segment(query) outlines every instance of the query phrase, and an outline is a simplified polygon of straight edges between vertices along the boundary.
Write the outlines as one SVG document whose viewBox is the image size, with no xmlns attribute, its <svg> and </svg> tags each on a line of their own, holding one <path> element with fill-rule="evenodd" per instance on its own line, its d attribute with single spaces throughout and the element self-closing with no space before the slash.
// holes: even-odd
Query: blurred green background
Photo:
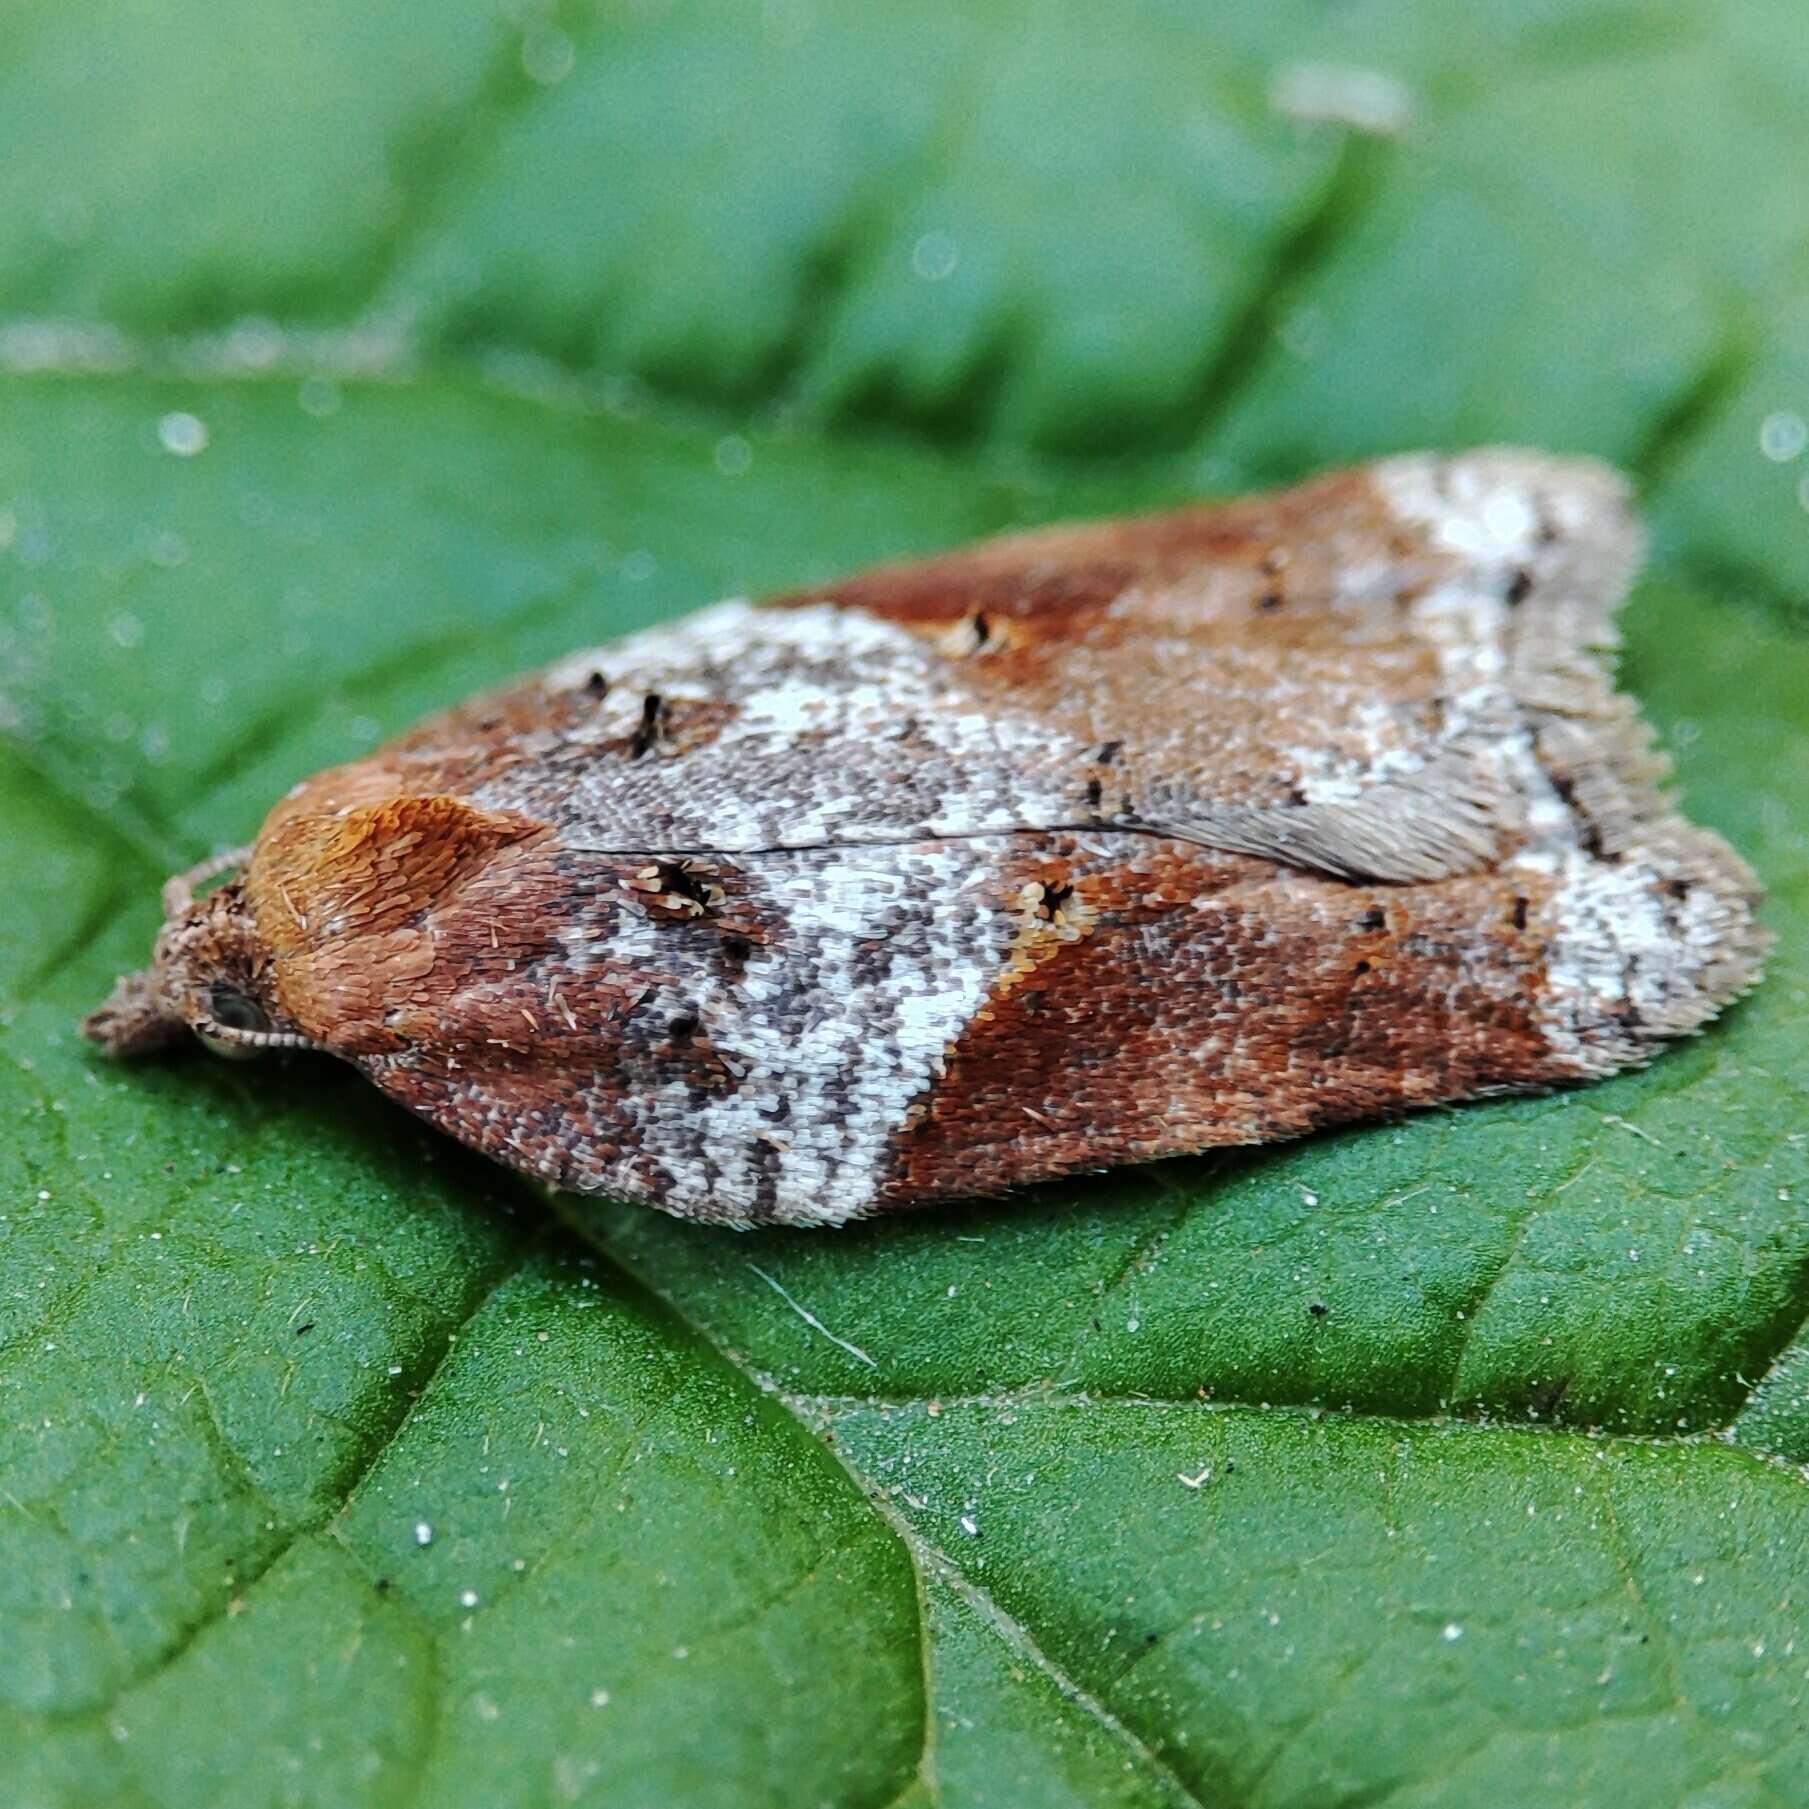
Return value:
<svg viewBox="0 0 1809 1809">
<path fill-rule="evenodd" d="M 1809 1803 L 1809 1036 L 1809 608 L 1809 20 L 1799 0 L 1522 0 L 1483 8 L 1309 0 L 1250 6 L 819 0 L 550 5 L 14 0 L 0 14 L 0 1602 L 0 1805 L 12 1809 L 617 1805 L 864 1806 L 1686 1804 L 1706 1809 Z M 243 838 L 294 779 L 524 665 L 704 602 L 1015 524 L 1231 490 L 1402 447 L 1501 439 L 1599 453 L 1633 472 L 1654 530 L 1654 562 L 1626 612 L 1626 672 L 1676 757 L 1692 805 L 1761 867 L 1780 944 L 1767 983 L 1701 1040 L 1601 1087 L 1075 1183 L 846 1233 L 734 1237 L 596 1203 L 573 1235 L 528 1188 L 425 1132 L 327 1063 L 104 1070 L 72 1023 L 150 943 L 162 874 Z"/>
</svg>

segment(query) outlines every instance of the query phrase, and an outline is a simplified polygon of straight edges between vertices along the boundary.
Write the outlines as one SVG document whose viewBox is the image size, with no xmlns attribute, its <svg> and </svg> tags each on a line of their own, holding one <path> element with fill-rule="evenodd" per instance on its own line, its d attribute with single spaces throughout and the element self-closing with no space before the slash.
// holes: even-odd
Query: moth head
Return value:
<svg viewBox="0 0 1809 1809">
<path fill-rule="evenodd" d="M 83 1032 L 114 1057 L 131 1058 L 160 1053 L 184 1043 L 191 1034 L 213 1053 L 238 1060 L 275 1048 L 312 1047 L 310 1039 L 280 1021 L 267 986 L 268 963 L 237 881 L 197 896 L 199 885 L 247 859 L 247 850 L 237 850 L 169 880 L 163 891 L 165 922 L 156 939 L 150 967 L 121 976 L 108 1000 L 83 1021 Z"/>
</svg>

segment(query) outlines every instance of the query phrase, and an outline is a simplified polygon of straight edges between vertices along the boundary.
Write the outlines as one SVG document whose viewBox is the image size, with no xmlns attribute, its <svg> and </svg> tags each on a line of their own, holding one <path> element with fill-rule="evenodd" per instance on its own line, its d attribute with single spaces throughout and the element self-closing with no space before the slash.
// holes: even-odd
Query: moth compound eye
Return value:
<svg viewBox="0 0 1809 1809">
<path fill-rule="evenodd" d="M 259 1004 L 246 994 L 233 987 L 216 984 L 210 990 L 210 1009 L 213 1020 L 223 1028 L 253 1031 L 268 1031 L 271 1026 L 267 1015 Z"/>
<path fill-rule="evenodd" d="M 221 1029 L 260 1032 L 270 1029 L 269 1019 L 257 1002 L 236 988 L 216 983 L 208 992 L 209 1017 Z M 209 1052 L 226 1059 L 246 1059 L 261 1053 L 259 1047 L 201 1030 L 196 1033 Z"/>
</svg>

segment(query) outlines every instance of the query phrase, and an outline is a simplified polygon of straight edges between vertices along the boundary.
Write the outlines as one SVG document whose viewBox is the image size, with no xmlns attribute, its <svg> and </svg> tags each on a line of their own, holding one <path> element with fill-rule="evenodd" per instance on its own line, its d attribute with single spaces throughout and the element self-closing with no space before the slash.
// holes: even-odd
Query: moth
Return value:
<svg viewBox="0 0 1809 1809">
<path fill-rule="evenodd" d="M 1386 458 L 1277 492 L 1131 519 L 1042 528 L 771 599 L 732 602 L 573 656 L 422 723 L 367 757 L 308 777 L 274 806 L 252 845 L 169 883 L 152 966 L 126 978 L 84 1027 L 111 1054 L 137 1057 L 196 1036 L 218 1050 L 324 1049 L 453 1137 L 559 1188 L 631 1198 L 696 1221 L 822 1225 L 1069 1173 L 1609 1074 L 1699 1026 L 1756 979 L 1764 946 L 1754 876 L 1724 842 L 1676 813 L 1649 730 L 1611 681 L 1612 618 L 1642 545 L 1623 481 L 1595 463 L 1499 449 Z"/>
</svg>

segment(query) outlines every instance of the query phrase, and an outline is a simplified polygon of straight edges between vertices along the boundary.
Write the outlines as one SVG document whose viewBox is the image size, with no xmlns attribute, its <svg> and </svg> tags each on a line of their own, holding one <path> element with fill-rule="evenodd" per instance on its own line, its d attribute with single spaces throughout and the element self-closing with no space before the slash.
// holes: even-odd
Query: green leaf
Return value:
<svg viewBox="0 0 1809 1809">
<path fill-rule="evenodd" d="M 880 9 L 816 0 L 409 9 L 24 4 L 0 24 L 0 1101 L 0 1794 L 8 1809 L 625 1805 L 1022 1805 L 1807 1803 L 1809 1464 L 1809 659 L 1805 655 L 1809 45 L 1787 0 L 1544 0 L 1439 19 L 1400 4 Z M 1411 443 L 1507 437 L 1595 451 L 1634 466 L 1655 522 L 1655 566 L 1627 609 L 1625 673 L 1674 753 L 1691 806 L 1761 868 L 1778 945 L 1766 983 L 1700 1039 L 1592 1089 L 1138 1170 L 844 1232 L 734 1236 L 599 1202 L 548 1201 L 415 1124 L 331 1063 L 108 1068 L 73 1024 L 150 942 L 162 875 L 244 837 L 292 781 L 517 668 L 699 604 L 1030 521 L 1158 503 Z M 1362 65 L 1401 84 L 1413 119 L 1393 140 L 1287 117 L 1269 97 L 1299 64 Z"/>
</svg>

